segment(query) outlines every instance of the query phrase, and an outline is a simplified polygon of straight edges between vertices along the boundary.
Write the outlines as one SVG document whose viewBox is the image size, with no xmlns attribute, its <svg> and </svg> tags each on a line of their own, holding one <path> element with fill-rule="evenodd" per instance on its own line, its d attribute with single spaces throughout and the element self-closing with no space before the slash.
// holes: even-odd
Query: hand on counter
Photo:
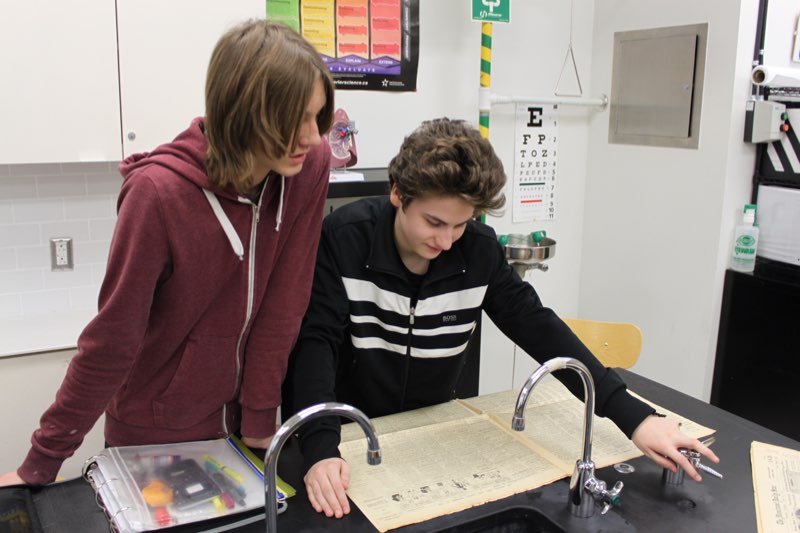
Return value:
<svg viewBox="0 0 800 533">
<path fill-rule="evenodd" d="M 643 453 L 657 464 L 676 473 L 679 466 L 693 479 L 698 482 L 702 481 L 702 477 L 683 454 L 681 454 L 678 448 L 686 448 L 695 450 L 714 463 L 719 463 L 719 458 L 706 446 L 699 441 L 682 433 L 677 421 L 657 416 L 649 416 L 637 427 L 632 436 L 632 441 Z"/>
<path fill-rule="evenodd" d="M 310 503 L 316 512 L 323 512 L 328 517 L 340 518 L 350 512 L 349 502 L 346 493 L 350 480 L 350 468 L 347 462 L 339 458 L 331 458 L 321 460 L 313 465 L 305 475 L 304 480 Z"/>
<path fill-rule="evenodd" d="M 242 436 L 242 443 L 249 448 L 262 449 L 268 448 L 273 436 L 262 438 L 255 438 Z"/>
<path fill-rule="evenodd" d="M 19 476 L 15 471 L 6 473 L 0 476 L 0 487 L 4 486 L 26 484 Z"/>
</svg>

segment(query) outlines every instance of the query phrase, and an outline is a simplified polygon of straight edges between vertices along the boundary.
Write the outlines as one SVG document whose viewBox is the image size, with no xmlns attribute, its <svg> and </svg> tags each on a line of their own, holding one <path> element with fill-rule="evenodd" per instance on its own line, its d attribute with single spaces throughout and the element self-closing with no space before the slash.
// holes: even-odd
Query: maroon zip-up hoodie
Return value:
<svg viewBox="0 0 800 533">
<path fill-rule="evenodd" d="M 311 150 L 300 173 L 289 178 L 270 174 L 257 204 L 237 194 L 233 186 L 223 189 L 210 184 L 205 171 L 206 140 L 203 134 L 203 119 L 197 119 L 173 141 L 145 154 L 136 154 L 119 164 L 124 180 L 118 202 L 118 216 L 96 315 L 79 337 L 77 355 L 73 358 L 55 400 L 42 417 L 29 452 L 18 473 L 27 484 L 44 484 L 53 480 L 64 460 L 72 455 L 102 413 L 106 413 L 105 438 L 113 446 L 153 444 L 217 438 L 240 429 L 244 436 L 259 438 L 273 434 L 288 355 L 296 339 L 308 300 L 328 183 L 330 152 L 326 143 Z"/>
</svg>

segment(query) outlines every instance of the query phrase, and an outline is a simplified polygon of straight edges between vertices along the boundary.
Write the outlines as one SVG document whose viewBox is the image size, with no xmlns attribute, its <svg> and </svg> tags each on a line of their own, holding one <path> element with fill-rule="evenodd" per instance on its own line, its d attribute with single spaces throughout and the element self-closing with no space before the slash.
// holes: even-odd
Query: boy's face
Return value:
<svg viewBox="0 0 800 533">
<path fill-rule="evenodd" d="M 318 79 L 315 83 L 311 97 L 306 107 L 302 122 L 298 126 L 296 132 L 295 146 L 291 153 L 285 155 L 278 159 L 273 159 L 263 155 L 257 162 L 253 178 L 255 182 L 253 186 L 258 185 L 271 170 L 288 178 L 295 175 L 301 171 L 307 155 L 310 150 L 321 143 L 321 138 L 316 119 L 326 103 L 326 99 L 322 81 Z"/>
<path fill-rule="evenodd" d="M 391 203 L 397 208 L 395 220 L 394 235 L 399 254 L 405 265 L 409 270 L 418 274 L 424 274 L 431 260 L 435 259 L 442 252 L 450 249 L 453 243 L 462 236 L 468 223 L 474 216 L 474 206 L 462 198 L 455 196 L 434 196 L 412 200 L 404 210 L 398 190 L 393 185 L 390 196 Z"/>
</svg>

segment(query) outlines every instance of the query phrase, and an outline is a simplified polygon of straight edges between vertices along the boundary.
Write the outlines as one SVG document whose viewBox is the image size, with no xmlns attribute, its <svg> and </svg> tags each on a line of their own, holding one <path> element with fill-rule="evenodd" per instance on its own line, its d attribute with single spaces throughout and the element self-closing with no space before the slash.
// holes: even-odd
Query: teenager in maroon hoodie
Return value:
<svg viewBox="0 0 800 533">
<path fill-rule="evenodd" d="M 53 481 L 63 461 L 71 456 L 104 411 L 106 441 L 113 446 L 166 443 L 217 438 L 238 431 L 250 447 L 265 447 L 273 434 L 287 360 L 307 305 L 328 182 L 329 150 L 321 135 L 332 125 L 333 83 L 316 50 L 294 31 L 269 21 L 254 20 L 233 28 L 218 41 L 210 62 L 206 87 L 206 112 L 171 142 L 145 154 L 134 154 L 119 165 L 124 180 L 118 202 L 118 218 L 99 299 L 99 312 L 80 335 L 78 348 L 52 406 L 45 412 L 32 438 L 32 447 L 17 472 L 0 476 L 0 485 L 14 483 L 43 484 Z"/>
</svg>

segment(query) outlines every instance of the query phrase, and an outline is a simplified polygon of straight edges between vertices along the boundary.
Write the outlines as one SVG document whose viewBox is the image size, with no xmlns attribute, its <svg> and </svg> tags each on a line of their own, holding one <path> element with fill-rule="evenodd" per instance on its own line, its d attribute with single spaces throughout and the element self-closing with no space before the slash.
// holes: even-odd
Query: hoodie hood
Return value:
<svg viewBox="0 0 800 533">
<path fill-rule="evenodd" d="M 240 194 L 232 184 L 222 188 L 210 182 L 206 170 L 205 163 L 208 144 L 204 134 L 204 118 L 198 117 L 193 120 L 188 128 L 169 143 L 158 146 L 152 152 L 136 153 L 122 161 L 119 166 L 119 170 L 125 180 L 131 179 L 141 169 L 155 165 L 168 170 L 170 174 L 189 181 L 201 189 L 219 223 L 229 240 L 232 248 L 239 258 L 243 259 L 243 245 L 219 201 L 218 196 L 243 204 L 254 204 L 248 198 Z M 267 178 L 256 206 L 260 206 L 264 191 L 270 179 L 279 177 L 281 181 L 279 201 L 276 217 L 275 231 L 279 232 L 283 215 L 284 203 L 285 177 L 270 174 Z"/>
<path fill-rule="evenodd" d="M 193 183 L 200 188 L 234 200 L 238 200 L 239 195 L 232 183 L 223 189 L 210 183 L 206 170 L 205 163 L 208 144 L 204 134 L 204 118 L 200 117 L 194 119 L 188 128 L 177 136 L 173 141 L 159 146 L 150 152 L 137 153 L 130 156 L 120 163 L 119 170 L 124 179 L 128 179 L 136 174 L 139 169 L 153 165 L 161 166 L 169 170 L 174 174 Z"/>
</svg>

